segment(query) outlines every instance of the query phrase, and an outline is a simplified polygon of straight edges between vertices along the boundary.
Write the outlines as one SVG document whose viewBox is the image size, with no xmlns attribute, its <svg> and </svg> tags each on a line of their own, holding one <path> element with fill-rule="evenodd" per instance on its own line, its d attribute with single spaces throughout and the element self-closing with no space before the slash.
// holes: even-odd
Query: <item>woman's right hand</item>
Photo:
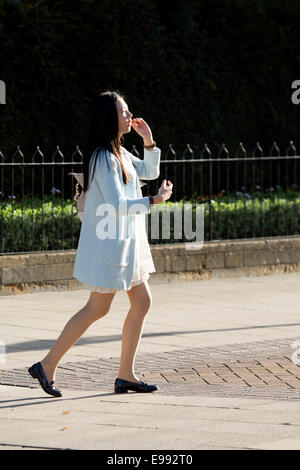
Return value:
<svg viewBox="0 0 300 470">
<path fill-rule="evenodd" d="M 164 179 L 160 188 L 159 189 L 158 195 L 161 196 L 161 200 L 160 202 L 168 200 L 171 197 L 172 193 L 173 184 L 168 180 Z"/>
</svg>

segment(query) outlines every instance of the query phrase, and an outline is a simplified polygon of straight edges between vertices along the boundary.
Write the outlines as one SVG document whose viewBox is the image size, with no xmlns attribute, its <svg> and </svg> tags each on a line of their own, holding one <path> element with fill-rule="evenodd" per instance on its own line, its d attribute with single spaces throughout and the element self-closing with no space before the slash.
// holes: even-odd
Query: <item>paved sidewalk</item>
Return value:
<svg viewBox="0 0 300 470">
<path fill-rule="evenodd" d="M 150 283 L 153 303 L 147 318 L 136 361 L 136 371 L 138 376 L 150 383 L 158 383 L 160 390 L 151 394 L 130 393 L 120 396 L 113 394 L 113 385 L 118 369 L 120 355 L 122 326 L 130 305 L 126 292 L 116 294 L 108 315 L 91 326 L 80 340 L 64 357 L 57 372 L 57 385 L 63 392 L 63 398 L 55 399 L 45 394 L 27 372 L 28 366 L 40 360 L 56 339 L 67 320 L 85 304 L 89 295 L 88 290 L 42 292 L 0 297 L 0 340 L 6 343 L 6 363 L 0 375 L 0 448 L 147 449 L 300 449 L 300 413 L 298 403 L 300 399 L 300 366 L 292 361 L 293 342 L 300 339 L 300 320 L 299 316 L 300 296 L 300 272 L 268 276 L 161 283 Z"/>
</svg>

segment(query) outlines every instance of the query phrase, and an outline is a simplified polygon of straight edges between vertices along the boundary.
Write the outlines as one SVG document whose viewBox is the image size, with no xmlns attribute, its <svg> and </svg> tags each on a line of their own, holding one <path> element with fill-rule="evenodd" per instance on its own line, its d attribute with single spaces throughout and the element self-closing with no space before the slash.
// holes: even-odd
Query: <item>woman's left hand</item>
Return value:
<svg viewBox="0 0 300 470">
<path fill-rule="evenodd" d="M 152 142 L 153 138 L 152 137 L 152 133 L 150 128 L 146 122 L 141 118 L 136 118 L 132 119 L 132 127 L 143 139 L 147 141 Z"/>
</svg>

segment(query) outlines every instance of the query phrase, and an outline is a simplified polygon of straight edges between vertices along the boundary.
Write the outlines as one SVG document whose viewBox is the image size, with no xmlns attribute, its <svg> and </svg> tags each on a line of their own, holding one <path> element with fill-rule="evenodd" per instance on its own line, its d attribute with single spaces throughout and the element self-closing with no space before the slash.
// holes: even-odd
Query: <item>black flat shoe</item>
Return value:
<svg viewBox="0 0 300 470">
<path fill-rule="evenodd" d="M 39 382 L 44 391 L 49 394 L 55 397 L 62 397 L 62 393 L 57 389 L 54 386 L 55 381 L 51 381 L 50 384 L 48 382 L 42 366 L 40 362 L 38 362 L 28 369 L 29 374 L 34 378 L 39 380 Z"/>
<path fill-rule="evenodd" d="M 152 392 L 160 389 L 157 385 L 149 385 L 143 381 L 139 383 L 127 381 L 119 378 L 118 377 L 115 381 L 114 390 L 115 388 L 115 393 L 126 393 L 129 391 L 127 390 L 135 391 L 139 393 L 140 393 Z"/>
</svg>

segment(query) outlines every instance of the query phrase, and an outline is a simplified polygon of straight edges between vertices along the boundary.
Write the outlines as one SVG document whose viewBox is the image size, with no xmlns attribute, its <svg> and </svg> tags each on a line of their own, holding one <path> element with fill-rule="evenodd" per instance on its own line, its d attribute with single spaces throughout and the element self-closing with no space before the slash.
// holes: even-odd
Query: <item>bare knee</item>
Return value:
<svg viewBox="0 0 300 470">
<path fill-rule="evenodd" d="M 146 296 L 145 298 L 137 300 L 133 303 L 131 305 L 131 311 L 133 311 L 133 312 L 143 316 L 146 316 L 150 309 L 152 304 L 152 300 L 151 297 Z"/>
<path fill-rule="evenodd" d="M 86 309 L 89 316 L 90 316 L 92 321 L 95 321 L 103 317 L 109 312 L 111 304 L 115 294 L 114 293 L 110 294 L 103 294 L 92 292 L 89 300 L 86 305 Z"/>
<path fill-rule="evenodd" d="M 135 313 L 141 315 L 145 316 L 149 311 L 152 304 L 152 296 L 149 287 L 148 282 L 144 280 L 144 282 L 134 287 L 128 291 L 128 295 L 131 307 L 130 311 Z"/>
<path fill-rule="evenodd" d="M 106 316 L 109 311 L 109 309 L 107 310 L 91 310 L 90 314 L 94 322 Z"/>
</svg>

